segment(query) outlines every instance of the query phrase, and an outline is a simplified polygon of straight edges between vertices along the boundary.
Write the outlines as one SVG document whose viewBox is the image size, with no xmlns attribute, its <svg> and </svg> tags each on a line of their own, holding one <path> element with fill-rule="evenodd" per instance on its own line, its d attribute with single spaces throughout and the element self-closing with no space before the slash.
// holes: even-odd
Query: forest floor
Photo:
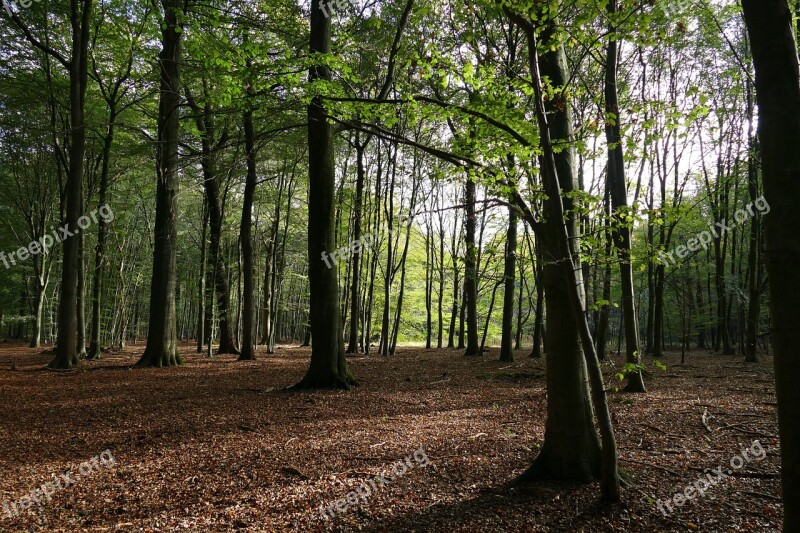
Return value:
<svg viewBox="0 0 800 533">
<path fill-rule="evenodd" d="M 302 379 L 310 350 L 283 346 L 271 357 L 260 351 L 258 362 L 237 362 L 230 356 L 204 358 L 187 345 L 180 346 L 186 366 L 163 369 L 131 369 L 143 347 L 131 345 L 125 354 L 108 354 L 98 362 L 83 362 L 78 372 L 58 373 L 44 369 L 52 356 L 11 343 L 0 343 L 0 507 L 0 531 L 526 531 L 779 531 L 781 524 L 779 449 L 771 356 L 756 364 L 743 364 L 740 359 L 692 351 L 683 367 L 676 353 L 662 358 L 666 371 L 646 360 L 648 394 L 610 393 L 623 473 L 629 481 L 619 505 L 600 504 L 598 484 L 578 486 L 549 482 L 506 491 L 502 486 L 528 467 L 542 441 L 546 414 L 544 361 L 519 350 L 514 364 L 498 362 L 496 350 L 480 358 L 465 359 L 458 350 L 399 349 L 396 357 L 358 356 L 348 359 L 360 386 L 349 392 L 283 392 L 283 388 Z M 68 477 L 43 504 L 21 510 L 30 491 L 65 473 Z M 706 492 L 665 515 L 655 507 L 693 484 Z M 617 356 L 603 366 L 608 380 L 619 386 L 614 374 L 623 363 Z M 115 462 L 80 465 L 108 449 Z M 721 466 L 725 480 L 707 472 Z"/>
</svg>

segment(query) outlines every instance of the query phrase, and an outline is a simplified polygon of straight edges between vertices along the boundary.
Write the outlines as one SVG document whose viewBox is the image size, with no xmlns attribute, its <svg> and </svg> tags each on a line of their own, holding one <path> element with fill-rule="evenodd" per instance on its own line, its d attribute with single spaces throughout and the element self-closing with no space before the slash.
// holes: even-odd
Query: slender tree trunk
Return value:
<svg viewBox="0 0 800 533">
<path fill-rule="evenodd" d="M 500 360 L 510 362 L 514 359 L 513 355 L 514 343 L 513 335 L 515 286 L 517 243 L 517 225 L 518 219 L 517 208 L 512 203 L 509 207 L 509 218 L 504 265 L 504 295 Z M 520 286 L 523 284 L 520 279 Z"/>
<path fill-rule="evenodd" d="M 476 197 L 476 185 L 472 176 L 466 176 L 466 241 L 464 291 L 466 310 L 466 332 L 467 342 L 465 356 L 477 356 L 481 355 L 478 339 L 477 310 L 477 290 L 478 286 L 477 277 L 476 217 L 475 211 Z"/>
<path fill-rule="evenodd" d="M 451 349 L 455 347 L 456 325 L 459 313 L 460 278 L 458 264 L 457 240 L 456 236 L 458 232 L 458 224 L 456 220 L 454 224 L 452 237 L 451 258 L 453 270 L 453 290 L 451 314 L 448 336 L 448 343 L 447 347 Z"/>
<path fill-rule="evenodd" d="M 748 304 L 746 330 L 746 340 L 743 344 L 745 355 L 745 361 L 753 363 L 758 362 L 757 349 L 757 342 L 761 302 L 761 275 L 760 246 L 761 220 L 759 211 L 751 219 L 748 258 Z M 753 125 L 753 101 L 751 87 L 748 81 L 747 92 L 749 133 L 748 174 L 748 190 L 751 203 L 755 203 L 758 196 L 758 148 L 757 140 L 752 131 Z"/>
<path fill-rule="evenodd" d="M 76 351 L 80 360 L 86 357 L 86 318 L 85 307 L 86 285 L 85 258 L 85 231 L 82 231 L 74 237 L 78 240 L 78 272 L 77 295 L 77 304 L 76 308 L 77 318 L 77 346 Z M 85 212 L 83 194 L 82 193 L 81 204 L 81 217 Z"/>
<path fill-rule="evenodd" d="M 98 233 L 94 265 L 92 291 L 92 309 L 90 345 L 87 356 L 90 359 L 95 360 L 100 358 L 102 349 L 100 344 L 101 334 L 101 303 L 102 287 L 105 259 L 105 254 L 108 232 L 108 224 L 105 217 L 100 217 L 98 224 Z M 114 138 L 115 125 L 117 112 L 114 96 L 108 101 L 109 111 L 109 121 L 104 140 L 98 205 L 101 209 L 107 204 L 108 200 L 110 156 Z"/>
<path fill-rule="evenodd" d="M 253 125 L 253 109 L 248 109 L 244 115 L 244 124 L 247 159 L 247 174 L 244 195 L 240 234 L 243 264 L 243 278 L 244 282 L 243 297 L 243 327 L 241 353 L 238 360 L 255 360 L 255 270 L 252 233 L 252 217 L 253 203 L 257 180 L 255 136 Z M 247 92 L 252 92 L 249 86 Z"/>
<path fill-rule="evenodd" d="M 358 353 L 358 328 L 361 311 L 360 304 L 361 249 L 359 245 L 354 251 L 352 259 L 351 308 L 351 316 L 349 332 L 349 341 L 346 353 Z M 356 186 L 356 196 L 354 210 L 354 218 L 353 241 L 360 244 L 362 231 L 361 224 L 363 198 L 366 176 L 364 161 L 365 145 L 360 144 L 357 136 L 356 141 L 357 171 Z"/>
<path fill-rule="evenodd" d="M 207 246 L 208 212 L 207 203 L 204 198 L 202 220 L 200 260 L 200 269 L 198 283 L 198 309 L 197 332 L 197 353 L 203 353 L 204 341 L 206 337 L 205 327 L 206 315 L 206 302 L 205 298 L 206 290 Z"/>
<path fill-rule="evenodd" d="M 629 392 L 645 392 L 639 353 L 639 337 L 638 318 L 635 305 L 634 283 L 631 259 L 631 224 L 629 217 L 625 168 L 620 121 L 620 113 L 617 89 L 618 40 L 614 28 L 615 20 L 610 20 L 611 34 L 609 40 L 605 74 L 606 123 L 605 129 L 608 146 L 608 161 L 607 182 L 613 215 L 612 233 L 619 261 L 626 344 L 626 364 L 635 368 L 626 373 L 628 381 L 625 390 Z M 617 11 L 617 0 L 609 0 L 607 4 L 609 15 L 613 18 Z"/>
<path fill-rule="evenodd" d="M 530 357 L 535 358 L 540 358 L 542 354 L 542 348 L 544 324 L 544 315 L 545 311 L 544 302 L 545 296 L 544 285 L 543 262 L 537 239 L 535 250 L 534 280 L 537 294 L 535 307 L 534 326 L 533 345 Z"/>
</svg>

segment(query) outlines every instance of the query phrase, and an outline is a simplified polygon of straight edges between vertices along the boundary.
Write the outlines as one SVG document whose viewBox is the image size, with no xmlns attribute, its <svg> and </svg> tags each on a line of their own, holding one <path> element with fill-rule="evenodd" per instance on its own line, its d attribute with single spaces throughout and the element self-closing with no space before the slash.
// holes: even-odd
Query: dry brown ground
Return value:
<svg viewBox="0 0 800 533">
<path fill-rule="evenodd" d="M 778 531 L 781 524 L 774 390 L 770 357 L 758 365 L 744 365 L 739 358 L 692 353 L 685 368 L 674 355 L 663 358 L 668 370 L 651 369 L 647 395 L 610 394 L 623 468 L 630 482 L 621 504 L 610 507 L 598 503 L 598 484 L 577 487 L 552 483 L 510 491 L 496 490 L 528 466 L 542 441 L 545 418 L 544 363 L 520 351 L 514 364 L 496 362 L 495 355 L 470 360 L 451 350 L 401 349 L 395 358 L 357 357 L 349 359 L 361 386 L 350 392 L 283 393 L 282 389 L 304 376 L 309 350 L 283 347 L 275 357 L 260 353 L 258 362 L 238 363 L 232 357 L 204 358 L 182 345 L 186 366 L 167 369 L 130 369 L 142 347 L 82 365 L 79 372 L 64 374 L 43 370 L 51 356 L 16 345 L 0 343 L 0 503 L 13 500 L 108 448 L 118 463 L 113 468 L 93 473 L 52 496 L 52 501 L 11 518 L 0 512 L 1 531 L 313 531 L 336 530 L 397 531 Z M 654 500 L 668 498 L 704 474 L 704 470 L 726 464 L 757 438 L 768 452 L 765 460 L 752 462 L 666 518 L 655 507 Z M 381 472 L 393 480 L 335 518 L 324 519 L 317 509 L 334 503 Z M 431 463 L 424 467 L 411 460 L 413 467 L 400 477 L 391 473 L 392 464 L 423 447 Z M 614 367 L 605 367 L 609 380 Z"/>
</svg>

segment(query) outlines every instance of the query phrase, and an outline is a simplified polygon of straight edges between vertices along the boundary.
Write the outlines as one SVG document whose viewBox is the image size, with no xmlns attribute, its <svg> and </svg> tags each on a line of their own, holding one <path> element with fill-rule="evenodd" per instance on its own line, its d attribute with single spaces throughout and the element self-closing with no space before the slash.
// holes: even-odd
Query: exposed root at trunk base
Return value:
<svg viewBox="0 0 800 533">
<path fill-rule="evenodd" d="M 337 375 L 317 376 L 306 375 L 300 382 L 284 390 L 289 391 L 314 390 L 350 390 L 359 384 L 350 376 L 343 378 Z"/>
<path fill-rule="evenodd" d="M 631 376 L 626 386 L 623 391 L 627 393 L 647 393 L 645 386 L 641 377 L 637 378 Z"/>
<path fill-rule="evenodd" d="M 236 355 L 238 356 L 242 354 L 234 345 L 220 345 L 214 355 Z"/>
<path fill-rule="evenodd" d="M 183 362 L 176 350 L 170 353 L 148 349 L 146 349 L 139 361 L 136 363 L 135 368 L 157 367 L 157 368 L 183 365 Z"/>
<path fill-rule="evenodd" d="M 87 353 L 86 360 L 101 360 L 102 351 L 99 345 L 91 344 Z"/>
<path fill-rule="evenodd" d="M 593 469 L 594 471 L 587 476 L 581 477 L 568 477 L 556 475 L 553 471 L 550 464 L 551 459 L 545 448 L 543 449 L 528 468 L 521 474 L 504 485 L 505 489 L 534 484 L 547 480 L 555 480 L 567 483 L 582 484 L 586 484 L 600 479 L 600 465 L 598 456 L 598 462 Z"/>
<path fill-rule="evenodd" d="M 61 354 L 56 350 L 55 352 L 56 354 L 53 360 L 49 364 L 47 368 L 51 370 L 70 370 L 79 365 L 79 361 L 76 354 L 74 354 L 71 356 L 65 356 Z"/>
</svg>

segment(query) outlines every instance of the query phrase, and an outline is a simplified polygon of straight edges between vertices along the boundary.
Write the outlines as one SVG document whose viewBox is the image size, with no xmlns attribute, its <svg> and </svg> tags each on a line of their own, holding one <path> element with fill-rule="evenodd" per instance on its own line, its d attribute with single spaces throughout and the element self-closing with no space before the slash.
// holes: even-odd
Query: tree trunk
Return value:
<svg viewBox="0 0 800 533">
<path fill-rule="evenodd" d="M 509 207 L 509 218 L 504 266 L 504 298 L 502 322 L 502 332 L 500 356 L 500 361 L 513 362 L 514 337 L 513 339 L 515 286 L 517 243 L 517 208 L 512 203 Z M 520 287 L 523 281 L 520 280 Z"/>
<path fill-rule="evenodd" d="M 197 333 L 197 353 L 203 353 L 204 341 L 206 337 L 205 327 L 206 315 L 206 301 L 205 297 L 206 291 L 207 247 L 208 214 L 207 203 L 204 198 L 202 220 L 200 266 L 198 284 L 198 310 Z"/>
<path fill-rule="evenodd" d="M 745 355 L 745 362 L 758 363 L 757 348 L 757 343 L 761 302 L 761 272 L 760 249 L 761 220 L 759 211 L 755 216 L 751 218 L 750 234 L 748 254 L 748 304 L 746 330 L 746 340 L 743 344 Z M 755 203 L 758 196 L 758 142 L 752 132 L 753 122 L 753 100 L 749 82 L 748 85 L 747 98 L 748 102 L 749 136 L 750 149 L 748 155 L 748 190 L 751 203 Z"/>
<path fill-rule="evenodd" d="M 92 5 L 92 0 L 72 0 L 70 14 L 72 34 L 72 51 L 69 64 L 70 94 L 70 147 L 69 170 L 66 191 L 66 216 L 63 222 L 69 232 L 78 232 L 78 220 L 81 216 L 85 149 L 86 139 L 85 108 L 85 99 L 88 75 L 88 51 Z M 78 364 L 78 341 L 77 334 L 78 322 L 76 312 L 78 301 L 78 285 L 80 253 L 80 240 L 74 236 L 63 241 L 63 257 L 61 287 L 58 316 L 58 339 L 55 356 L 49 367 L 56 369 L 67 369 Z"/>
<path fill-rule="evenodd" d="M 85 231 L 82 230 L 75 238 L 78 239 L 78 268 L 77 301 L 76 309 L 77 317 L 77 345 L 76 352 L 80 360 L 86 357 L 86 324 L 85 320 L 86 316 L 85 311 L 86 280 L 85 265 Z M 81 217 L 85 212 L 83 194 L 81 196 Z"/>
<path fill-rule="evenodd" d="M 98 233 L 94 265 L 92 291 L 92 311 L 90 344 L 87 357 L 94 360 L 101 358 L 101 304 L 102 286 L 105 258 L 105 254 L 108 232 L 108 223 L 105 217 L 100 217 L 98 224 Z M 107 204 L 108 198 L 110 157 L 114 136 L 116 117 L 116 96 L 115 94 L 108 100 L 109 112 L 109 121 L 104 140 L 98 205 L 101 209 Z"/>
<path fill-rule="evenodd" d="M 334 261 L 329 268 L 323 258 L 335 249 L 335 177 L 333 129 L 327 120 L 322 97 L 316 96 L 308 106 L 309 193 L 308 210 L 309 279 L 310 285 L 310 321 L 313 340 L 310 366 L 305 378 L 293 388 L 326 388 L 349 389 L 356 383 L 346 361 L 339 307 L 338 269 Z M 314 54 L 331 55 L 330 19 L 323 14 L 321 2 L 311 2 L 310 53 Z M 315 65 L 310 68 L 310 80 L 326 83 L 331 81 L 331 71 L 326 65 Z"/>
<path fill-rule="evenodd" d="M 248 109 L 244 115 L 244 124 L 247 159 L 247 174 L 245 187 L 240 231 L 243 266 L 243 278 L 244 282 L 243 297 L 243 327 L 241 351 L 239 360 L 255 360 L 255 268 L 253 252 L 252 227 L 252 217 L 253 203 L 257 179 L 255 137 L 253 125 L 253 109 Z"/>
<path fill-rule="evenodd" d="M 633 274 L 631 259 L 631 226 L 626 184 L 617 85 L 618 40 L 614 28 L 615 20 L 610 20 L 610 34 L 605 72 L 606 125 L 605 129 L 608 146 L 608 160 L 607 183 L 613 214 L 612 233 L 619 261 L 626 344 L 626 364 L 636 366 L 626 373 L 628 381 L 625 390 L 629 392 L 645 392 L 639 353 L 639 340 L 638 317 L 636 313 Z M 607 8 L 612 19 L 617 12 L 617 0 L 608 0 Z"/>
<path fill-rule="evenodd" d="M 142 367 L 149 366 L 161 367 L 183 364 L 177 350 L 176 311 L 175 301 L 176 283 L 177 218 L 179 184 L 178 163 L 179 110 L 180 102 L 180 66 L 182 29 L 178 20 L 178 13 L 182 5 L 181 0 L 162 0 L 164 11 L 164 23 L 162 31 L 162 51 L 159 58 L 160 77 L 161 81 L 158 125 L 156 214 L 154 236 L 153 269 L 151 285 L 149 327 L 146 349 L 136 366 Z"/>
<path fill-rule="evenodd" d="M 481 355 L 478 339 L 477 310 L 477 273 L 476 222 L 475 206 L 476 200 L 476 186 L 473 176 L 466 175 L 466 240 L 464 293 L 466 308 L 466 347 L 465 356 L 477 356 Z"/>
<path fill-rule="evenodd" d="M 797 296 L 800 292 L 800 276 L 796 267 L 800 262 L 800 220 L 797 216 L 797 200 L 800 196 L 800 77 L 797 52 L 792 31 L 792 14 L 785 0 L 742 0 L 742 6 L 753 52 L 759 113 L 758 130 L 762 159 L 764 194 L 772 215 L 765 217 L 765 259 L 770 282 L 770 301 L 782 467 L 781 474 L 784 513 L 783 531 L 787 533 L 800 531 L 800 425 L 800 389 L 795 382 L 800 370 L 800 360 L 796 353 L 800 340 L 800 309 L 797 304 Z"/>
<path fill-rule="evenodd" d="M 574 155 L 572 121 L 569 103 L 564 96 L 549 100 L 546 107 L 543 96 L 542 77 L 547 77 L 555 87 L 564 87 L 568 77 L 565 52 L 562 45 L 553 45 L 548 41 L 554 37 L 556 24 L 552 18 L 547 19 L 543 37 L 549 52 L 539 57 L 536 29 L 530 21 L 511 13 L 512 20 L 522 28 L 527 38 L 530 69 L 533 81 L 537 121 L 539 125 L 542 173 L 547 199 L 545 203 L 546 224 L 538 224 L 524 200 L 517 193 L 516 202 L 526 215 L 526 220 L 535 228 L 539 226 L 545 259 L 545 286 L 548 308 L 548 353 L 547 362 L 548 412 L 544 443 L 540 454 L 528 470 L 518 480 L 523 481 L 544 474 L 550 474 L 562 479 L 589 482 L 602 470 L 601 486 L 603 499 L 619 502 L 620 496 L 616 443 L 602 375 L 585 313 L 585 301 L 580 266 L 575 260 L 579 251 L 577 217 L 570 199 L 562 203 L 562 194 L 568 196 L 575 188 Z M 593 420 L 593 402 L 602 439 L 601 451 Z M 558 154 L 554 153 L 551 138 L 567 145 Z M 591 382 L 591 401 L 587 384 L 587 372 Z"/>
<path fill-rule="evenodd" d="M 360 301 L 361 255 L 361 247 L 357 246 L 354 250 L 352 261 L 351 306 L 350 312 L 351 316 L 349 332 L 349 341 L 346 353 L 358 353 L 358 329 L 361 312 Z M 357 136 L 356 141 L 357 167 L 356 196 L 354 210 L 354 226 L 352 238 L 353 242 L 360 243 L 362 230 L 361 225 L 363 197 L 366 173 L 364 165 L 364 157 L 365 145 L 360 144 Z"/>
</svg>

